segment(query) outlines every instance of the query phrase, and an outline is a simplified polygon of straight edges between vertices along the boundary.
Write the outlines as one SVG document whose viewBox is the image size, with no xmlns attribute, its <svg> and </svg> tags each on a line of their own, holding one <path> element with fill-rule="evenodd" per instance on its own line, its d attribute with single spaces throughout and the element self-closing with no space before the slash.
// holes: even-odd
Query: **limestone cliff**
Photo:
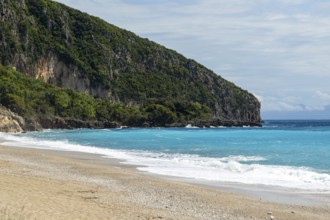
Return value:
<svg viewBox="0 0 330 220">
<path fill-rule="evenodd" d="M 132 106 L 140 106 L 153 100 L 161 100 L 165 102 L 169 100 L 176 100 L 180 102 L 194 102 L 212 109 L 212 120 L 232 121 L 238 124 L 260 124 L 260 103 L 253 95 L 221 77 L 205 67 L 192 60 L 186 58 L 172 50 L 167 49 L 147 39 L 143 39 L 130 32 L 126 31 L 107 23 L 100 19 L 70 8 L 64 5 L 47 0 L 0 0 L 0 59 L 2 65 L 15 67 L 18 71 L 35 78 L 40 78 L 47 82 L 61 87 L 74 89 L 103 99 L 107 99 Z"/>
<path fill-rule="evenodd" d="M 25 125 L 25 122 L 23 118 L 12 112 L 0 106 L 0 132 L 8 132 L 12 133 L 17 132 L 22 132 Z"/>
</svg>

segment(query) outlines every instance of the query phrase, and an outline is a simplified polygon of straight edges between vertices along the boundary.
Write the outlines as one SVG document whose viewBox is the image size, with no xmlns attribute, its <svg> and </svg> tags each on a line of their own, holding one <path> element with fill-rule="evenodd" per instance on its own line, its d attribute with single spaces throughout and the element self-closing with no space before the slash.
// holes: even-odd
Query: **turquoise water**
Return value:
<svg viewBox="0 0 330 220">
<path fill-rule="evenodd" d="M 68 150 L 103 154 L 108 157 L 123 159 L 125 163 L 137 165 L 140 170 L 159 174 L 213 181 L 246 183 L 251 184 L 260 184 L 318 191 L 330 191 L 330 121 L 266 121 L 262 128 L 186 128 L 120 129 L 113 129 L 93 130 L 89 129 L 71 130 L 48 130 L 44 132 L 35 132 L 16 135 L 8 135 L 2 134 L 1 138 L 6 138 L 7 144 L 18 145 L 25 147 L 32 146 L 42 148 Z"/>
</svg>

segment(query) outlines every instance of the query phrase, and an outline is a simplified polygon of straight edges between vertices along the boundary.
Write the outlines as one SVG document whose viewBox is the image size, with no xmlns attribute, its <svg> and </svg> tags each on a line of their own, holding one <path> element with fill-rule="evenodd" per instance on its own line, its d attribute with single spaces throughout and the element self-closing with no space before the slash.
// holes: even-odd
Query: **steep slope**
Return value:
<svg viewBox="0 0 330 220">
<path fill-rule="evenodd" d="M 71 88 L 100 98 L 122 103 L 131 106 L 141 106 L 152 103 L 164 105 L 164 103 L 196 103 L 212 110 L 212 118 L 221 121 L 232 121 L 236 124 L 255 124 L 260 122 L 260 104 L 254 96 L 222 78 L 196 62 L 162 46 L 124 30 L 107 23 L 100 19 L 48 0 L 0 0 L 0 57 L 2 65 L 15 67 L 18 71 L 35 78 L 40 78 L 49 83 L 65 88 Z"/>
<path fill-rule="evenodd" d="M 63 89 L 58 87 L 22 74 L 9 67 L 0 66 L 0 131 L 40 130 L 43 128 L 79 128 L 83 127 L 92 128 L 106 128 L 119 127 L 124 125 L 149 127 L 150 126 L 183 126 L 188 123 L 200 123 L 203 127 L 211 116 L 211 109 L 194 102 L 179 102 L 149 103 L 142 106 L 129 106 L 110 101 L 106 99 L 97 99 L 87 94 L 70 89 Z M 15 112 L 15 113 L 7 110 L 7 108 Z M 203 125 L 201 119 L 204 119 Z"/>
</svg>

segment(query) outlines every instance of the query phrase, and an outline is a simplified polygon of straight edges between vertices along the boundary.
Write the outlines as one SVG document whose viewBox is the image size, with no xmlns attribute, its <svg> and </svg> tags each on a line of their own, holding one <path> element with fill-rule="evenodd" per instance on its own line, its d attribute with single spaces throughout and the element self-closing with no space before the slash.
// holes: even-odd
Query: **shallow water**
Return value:
<svg viewBox="0 0 330 220">
<path fill-rule="evenodd" d="M 107 157 L 123 159 L 125 163 L 137 165 L 139 170 L 145 171 L 157 174 L 218 182 L 232 182 L 285 187 L 300 189 L 316 192 L 330 192 L 330 121 L 266 121 L 262 128 L 207 128 L 203 129 L 193 128 L 113 129 L 93 130 L 89 129 L 69 130 L 48 130 L 44 132 L 35 132 L 13 135 L 1 134 L 0 138 L 5 139 L 5 144 L 24 147 L 34 147 L 58 150 L 67 150 L 102 154 Z"/>
</svg>

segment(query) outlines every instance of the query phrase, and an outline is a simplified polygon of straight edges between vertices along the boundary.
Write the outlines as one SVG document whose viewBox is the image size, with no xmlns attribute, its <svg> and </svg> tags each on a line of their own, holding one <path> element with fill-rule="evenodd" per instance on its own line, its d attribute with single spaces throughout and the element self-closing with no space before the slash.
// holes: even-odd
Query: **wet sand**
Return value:
<svg viewBox="0 0 330 220">
<path fill-rule="evenodd" d="M 285 202 L 281 203 L 269 202 L 254 196 L 243 195 L 237 191 L 231 192 L 210 186 L 163 178 L 139 172 L 135 167 L 120 164 L 118 160 L 103 158 L 99 155 L 88 154 L 73 152 L 67 152 L 0 146 L 0 219 L 226 219 L 230 220 L 251 219 L 300 219 L 330 220 L 330 204 L 324 204 L 292 205 Z"/>
</svg>

